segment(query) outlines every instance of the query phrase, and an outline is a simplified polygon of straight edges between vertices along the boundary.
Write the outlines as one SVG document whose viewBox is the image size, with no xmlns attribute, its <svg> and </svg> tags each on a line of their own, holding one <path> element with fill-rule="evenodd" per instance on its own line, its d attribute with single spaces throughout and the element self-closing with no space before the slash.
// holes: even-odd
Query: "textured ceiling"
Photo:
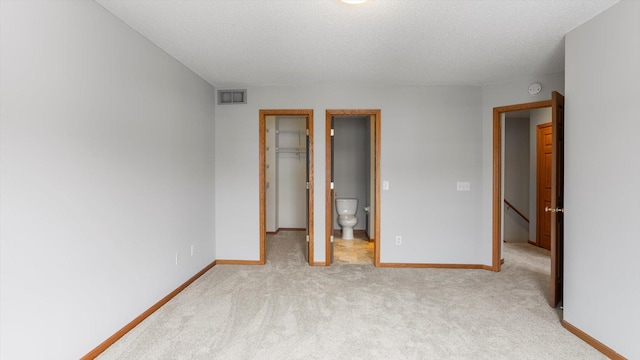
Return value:
<svg viewBox="0 0 640 360">
<path fill-rule="evenodd" d="M 95 0 L 104 7 L 215 86 L 304 85 L 331 84 L 404 85 L 479 85 L 528 76 L 564 71 L 564 34 L 614 4 L 619 0 L 371 0 L 362 5 L 349 5 L 333 0 Z"/>
</svg>

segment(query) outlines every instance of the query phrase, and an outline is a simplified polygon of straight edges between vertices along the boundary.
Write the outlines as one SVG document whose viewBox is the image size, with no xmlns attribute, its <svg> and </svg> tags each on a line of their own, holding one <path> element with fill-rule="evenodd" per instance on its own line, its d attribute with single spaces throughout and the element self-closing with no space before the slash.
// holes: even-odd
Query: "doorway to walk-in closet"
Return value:
<svg viewBox="0 0 640 360">
<path fill-rule="evenodd" d="M 327 177 L 326 219 L 327 249 L 327 264 L 379 264 L 379 245 L 380 203 L 379 190 L 380 140 L 380 110 L 327 110 L 327 141 L 326 145 Z M 345 200 L 355 205 L 355 225 L 351 226 L 340 220 L 337 211 L 338 202 L 345 203 Z M 345 225 L 351 229 L 345 231 Z"/>
<path fill-rule="evenodd" d="M 313 264 L 313 179 L 310 175 L 313 171 L 313 110 L 260 110 L 260 236 L 261 264 L 271 260 L 271 254 L 287 255 L 287 259 L 298 258 L 301 264 L 306 263 Z"/>
</svg>

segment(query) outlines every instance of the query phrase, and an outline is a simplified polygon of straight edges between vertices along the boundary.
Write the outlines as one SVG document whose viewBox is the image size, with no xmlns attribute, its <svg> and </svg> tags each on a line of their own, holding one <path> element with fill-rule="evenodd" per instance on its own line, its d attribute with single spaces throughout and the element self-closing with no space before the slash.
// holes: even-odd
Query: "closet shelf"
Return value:
<svg viewBox="0 0 640 360">
<path fill-rule="evenodd" d="M 298 135 L 305 134 L 306 136 L 306 131 L 298 130 L 276 130 L 276 133 L 279 134 L 293 134 Z"/>
<path fill-rule="evenodd" d="M 295 148 L 283 147 L 279 147 L 275 149 L 277 153 L 294 153 L 298 154 L 302 153 L 306 153 L 306 149 L 304 148 Z"/>
</svg>

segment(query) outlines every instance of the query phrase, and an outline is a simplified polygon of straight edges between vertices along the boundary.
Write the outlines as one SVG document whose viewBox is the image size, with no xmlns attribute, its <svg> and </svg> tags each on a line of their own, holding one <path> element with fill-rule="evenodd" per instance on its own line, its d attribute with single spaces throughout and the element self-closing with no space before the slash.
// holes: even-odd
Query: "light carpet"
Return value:
<svg viewBox="0 0 640 360">
<path fill-rule="evenodd" d="M 308 267 L 303 256 L 304 235 L 268 237 L 267 264 L 263 266 L 217 265 L 103 353 L 98 359 L 442 359 L 607 359 L 602 354 L 564 329 L 560 323 L 560 312 L 547 306 L 549 253 L 527 245 L 505 244 L 505 264 L 501 273 L 477 270 L 379 268 L 369 265 L 334 265 L 330 267 Z"/>
</svg>

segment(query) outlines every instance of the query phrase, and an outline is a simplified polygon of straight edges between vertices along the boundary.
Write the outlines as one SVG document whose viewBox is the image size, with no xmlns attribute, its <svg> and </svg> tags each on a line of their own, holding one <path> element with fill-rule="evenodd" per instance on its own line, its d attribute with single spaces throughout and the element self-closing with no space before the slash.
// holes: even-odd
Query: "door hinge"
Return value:
<svg viewBox="0 0 640 360">
<path fill-rule="evenodd" d="M 334 241 L 334 236 L 330 236 L 330 242 L 333 243 Z"/>
<path fill-rule="evenodd" d="M 331 182 L 330 185 L 330 189 L 333 190 L 334 188 L 334 182 Z"/>
<path fill-rule="evenodd" d="M 309 129 L 306 129 L 306 136 L 309 136 L 310 134 L 310 133 Z"/>
<path fill-rule="evenodd" d="M 310 238 L 309 235 L 306 235 L 306 241 L 307 243 L 310 242 Z"/>
<path fill-rule="evenodd" d="M 306 188 L 308 191 L 309 187 L 309 182 L 306 182 Z"/>
<path fill-rule="evenodd" d="M 333 128 L 332 130 L 331 128 L 330 135 L 331 136 L 333 137 L 335 133 Z"/>
</svg>

